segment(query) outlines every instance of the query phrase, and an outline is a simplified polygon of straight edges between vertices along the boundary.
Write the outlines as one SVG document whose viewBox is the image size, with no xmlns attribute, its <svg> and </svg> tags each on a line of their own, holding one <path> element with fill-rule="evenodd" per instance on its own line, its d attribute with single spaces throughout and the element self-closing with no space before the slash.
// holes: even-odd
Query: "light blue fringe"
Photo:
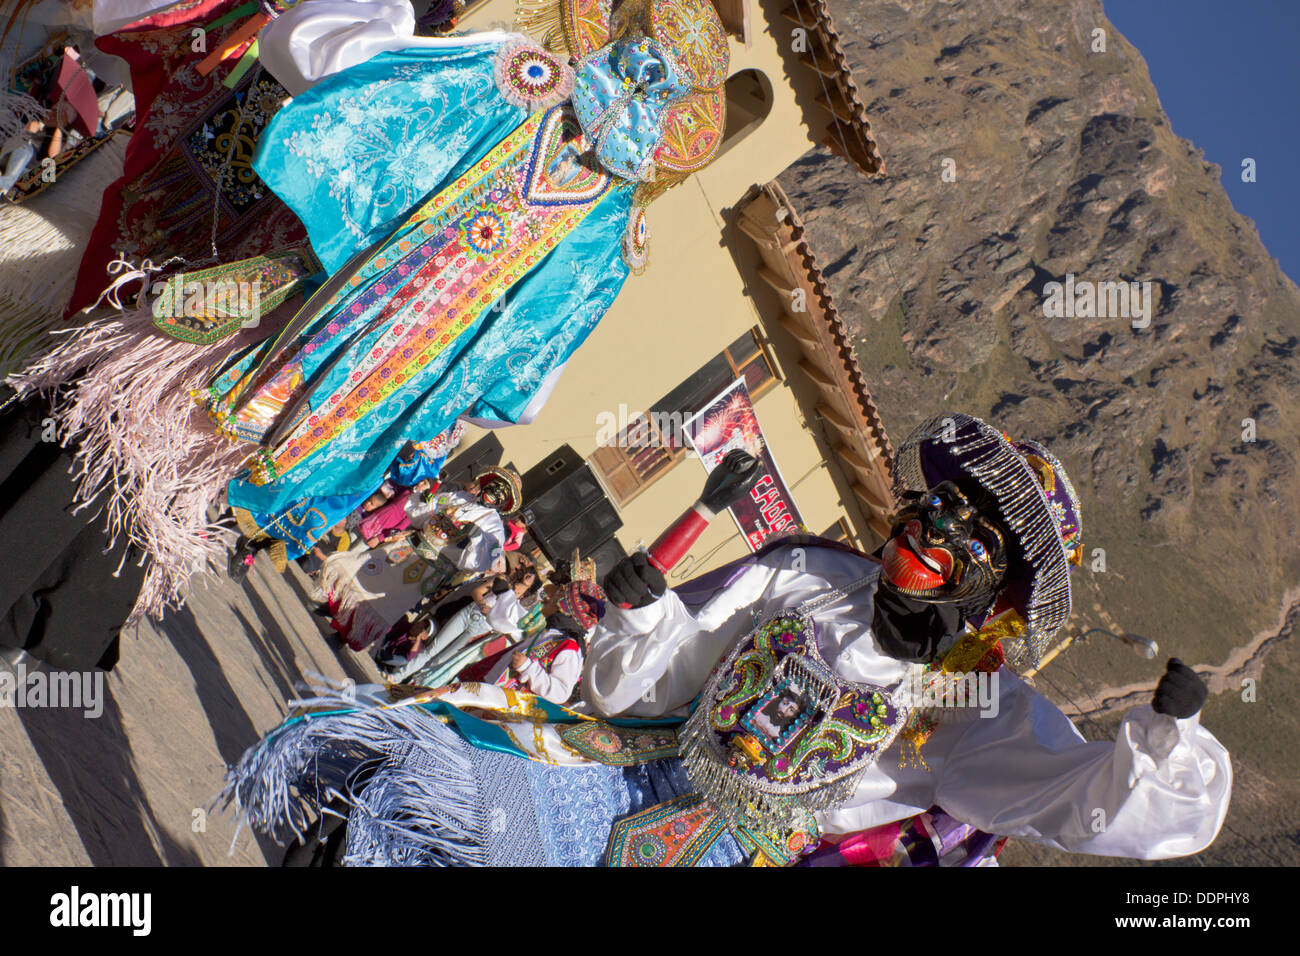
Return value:
<svg viewBox="0 0 1300 956">
<path fill-rule="evenodd" d="M 242 822 L 282 844 L 289 835 L 301 841 L 312 824 L 336 800 L 345 804 L 348 821 L 345 865 L 482 865 L 487 862 L 488 821 L 483 809 L 469 746 L 452 730 L 416 706 L 381 709 L 363 695 L 356 698 L 335 691 L 294 703 L 353 712 L 311 716 L 290 721 L 248 750 L 227 774 L 226 783 L 217 800 L 224 808 L 234 802 Z M 358 794 L 351 782 L 359 767 L 377 761 L 382 763 Z"/>
</svg>

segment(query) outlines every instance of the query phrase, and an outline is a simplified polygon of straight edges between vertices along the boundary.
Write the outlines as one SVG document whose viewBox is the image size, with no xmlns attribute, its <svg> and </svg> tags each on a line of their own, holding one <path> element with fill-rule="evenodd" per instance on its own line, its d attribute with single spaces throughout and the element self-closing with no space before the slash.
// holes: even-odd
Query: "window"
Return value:
<svg viewBox="0 0 1300 956">
<path fill-rule="evenodd" d="M 671 439 L 660 432 L 653 419 L 642 414 L 609 443 L 596 449 L 589 460 L 595 471 L 599 473 L 611 497 L 620 505 L 627 504 L 685 454 L 685 449 L 671 445 Z"/>
<path fill-rule="evenodd" d="M 620 506 L 628 503 L 689 453 L 681 427 L 738 377 L 743 378 L 752 397 L 756 398 L 774 386 L 777 380 L 771 360 L 755 329 L 751 329 L 652 406 L 648 413 L 640 414 L 613 440 L 597 449 L 588 460 L 602 478 L 610 496 Z"/>
<path fill-rule="evenodd" d="M 770 112 L 773 104 L 773 90 L 770 82 L 763 72 L 752 68 L 739 71 L 727 79 L 725 86 L 726 112 L 723 140 L 718 152 L 719 156 L 735 145 L 760 126 Z"/>
</svg>

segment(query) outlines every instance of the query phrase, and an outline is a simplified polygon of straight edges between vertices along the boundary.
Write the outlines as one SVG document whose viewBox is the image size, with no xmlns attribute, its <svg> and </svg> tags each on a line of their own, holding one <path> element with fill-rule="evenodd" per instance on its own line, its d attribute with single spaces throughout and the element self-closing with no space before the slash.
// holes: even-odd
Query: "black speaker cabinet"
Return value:
<svg viewBox="0 0 1300 956">
<path fill-rule="evenodd" d="M 584 556 L 610 539 L 622 524 L 621 519 L 611 503 L 603 499 L 551 534 L 541 538 L 542 547 L 553 560 L 570 557 L 573 548 L 578 548 Z"/>
<path fill-rule="evenodd" d="M 589 467 L 569 446 L 564 446 L 524 474 L 525 504 L 522 516 L 529 526 L 530 533 L 552 561 L 569 558 L 575 547 L 585 556 L 607 542 L 622 525 L 622 520 Z"/>
<path fill-rule="evenodd" d="M 594 559 L 597 570 L 597 582 L 603 582 L 605 577 L 615 564 L 626 556 L 624 549 L 616 537 L 611 537 L 605 542 L 583 556 Z"/>
<path fill-rule="evenodd" d="M 469 482 L 486 467 L 500 464 L 503 454 L 503 446 L 495 434 L 490 431 L 470 446 L 455 453 L 445 464 L 439 477 L 446 484 L 454 486 L 463 486 Z"/>
<path fill-rule="evenodd" d="M 608 502 L 598 481 L 587 465 L 583 464 L 578 469 L 570 472 L 560 481 L 539 496 L 532 498 L 525 496 L 525 518 L 533 534 L 541 540 L 555 537 L 569 524 L 577 519 L 586 511 L 603 502 L 612 513 L 613 508 Z"/>
<path fill-rule="evenodd" d="M 566 443 L 521 475 L 524 500 L 529 506 L 585 465 L 584 459 Z"/>
</svg>

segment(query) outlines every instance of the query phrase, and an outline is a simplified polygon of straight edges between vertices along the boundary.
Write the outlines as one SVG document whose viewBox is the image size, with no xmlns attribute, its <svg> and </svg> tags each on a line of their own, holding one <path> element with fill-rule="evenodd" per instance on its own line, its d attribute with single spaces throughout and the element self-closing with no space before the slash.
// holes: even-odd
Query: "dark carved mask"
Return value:
<svg viewBox="0 0 1300 956">
<path fill-rule="evenodd" d="M 922 602 L 955 604 L 967 613 L 978 613 L 990 605 L 1006 581 L 1009 536 L 1001 524 L 993 499 L 976 486 L 962 486 L 947 480 L 912 498 L 893 518 L 892 536 L 883 549 L 882 584 L 898 593 Z"/>
</svg>

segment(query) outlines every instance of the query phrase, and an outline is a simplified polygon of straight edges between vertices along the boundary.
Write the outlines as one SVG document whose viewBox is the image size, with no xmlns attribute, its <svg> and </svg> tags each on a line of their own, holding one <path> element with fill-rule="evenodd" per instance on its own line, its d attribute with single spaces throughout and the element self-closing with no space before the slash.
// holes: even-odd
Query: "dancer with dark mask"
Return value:
<svg viewBox="0 0 1300 956">
<path fill-rule="evenodd" d="M 473 684 L 386 699 L 376 695 L 342 713 L 338 697 L 322 697 L 247 753 L 232 773 L 228 791 L 258 828 L 272 833 L 305 832 L 315 792 L 342 792 L 349 825 L 337 859 L 352 865 L 407 863 L 607 865 L 984 865 L 1008 836 L 1078 853 L 1161 860 L 1196 853 L 1212 843 L 1225 819 L 1233 777 L 1227 751 L 1197 719 L 1208 689 L 1189 667 L 1171 659 L 1150 701 L 1127 712 L 1115 741 L 1086 741 L 1062 712 L 1014 672 L 1039 661 L 1070 613 L 1070 568 L 1083 549 L 1081 505 L 1061 463 L 1038 442 L 1012 441 L 979 419 L 953 413 L 929 420 L 900 445 L 893 466 L 901 504 L 890 539 L 875 557 L 823 539 L 791 536 L 670 590 L 664 575 L 712 518 L 747 490 L 744 462 L 723 460 L 699 500 L 656 544 L 621 561 L 605 578 L 606 611 L 587 649 L 580 707 L 557 708 L 524 694 Z M 757 713 L 792 686 L 806 703 L 791 732 L 775 739 L 751 729 Z M 933 706 L 925 696 L 966 678 L 980 691 L 963 705 Z M 507 791 L 512 794 L 506 828 L 482 823 Z M 353 774 L 362 750 L 375 769 L 363 786 Z"/>
</svg>

